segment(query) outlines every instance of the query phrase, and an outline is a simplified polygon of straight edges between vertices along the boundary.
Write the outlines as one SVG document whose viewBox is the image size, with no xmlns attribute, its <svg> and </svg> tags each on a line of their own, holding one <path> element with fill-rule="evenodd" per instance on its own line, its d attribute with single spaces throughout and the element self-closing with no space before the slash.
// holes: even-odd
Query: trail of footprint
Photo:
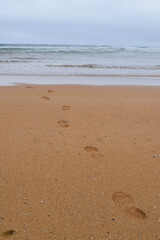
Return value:
<svg viewBox="0 0 160 240">
<path fill-rule="evenodd" d="M 48 90 L 48 93 L 53 93 L 55 91 L 53 90 Z"/>
<path fill-rule="evenodd" d="M 69 125 L 67 121 L 61 120 L 56 123 L 60 126 L 58 127 L 61 127 L 65 128 L 69 127 Z"/>
<path fill-rule="evenodd" d="M 65 106 L 67 105 L 61 107 L 63 111 L 64 110 L 70 110 L 70 106 Z"/>
<path fill-rule="evenodd" d="M 131 217 L 133 217 L 137 219 L 145 220 L 147 217 L 147 216 L 144 211 L 140 209 L 135 207 L 136 206 L 133 206 L 126 209 L 126 211 L 127 215 Z"/>
<path fill-rule="evenodd" d="M 88 152 L 98 152 L 99 151 L 98 148 L 97 148 L 93 146 L 87 146 L 83 148 L 85 149 L 84 150 Z"/>
<path fill-rule="evenodd" d="M 50 100 L 50 98 L 45 96 L 40 97 L 44 100 Z"/>
<path fill-rule="evenodd" d="M 112 196 L 113 201 L 117 204 L 122 205 L 129 204 L 133 203 L 133 198 L 129 195 L 123 192 L 115 192 Z"/>
</svg>

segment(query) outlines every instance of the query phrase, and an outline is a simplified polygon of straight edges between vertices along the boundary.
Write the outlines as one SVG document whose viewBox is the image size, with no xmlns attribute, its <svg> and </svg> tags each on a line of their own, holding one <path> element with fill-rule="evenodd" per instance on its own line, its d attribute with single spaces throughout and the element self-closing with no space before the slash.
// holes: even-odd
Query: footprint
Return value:
<svg viewBox="0 0 160 240">
<path fill-rule="evenodd" d="M 62 106 L 62 110 L 70 110 L 70 106 Z"/>
<path fill-rule="evenodd" d="M 32 89 L 34 89 L 34 87 L 29 86 L 25 86 L 25 88 Z"/>
<path fill-rule="evenodd" d="M 147 217 L 147 216 L 144 211 L 140 209 L 133 206 L 126 209 L 126 211 L 127 215 L 133 217 L 137 219 L 145 220 Z"/>
<path fill-rule="evenodd" d="M 123 205 L 128 204 L 134 203 L 133 202 L 133 198 L 129 195 L 123 192 L 115 192 L 112 196 L 113 201 L 117 204 Z"/>
<path fill-rule="evenodd" d="M 65 128 L 69 127 L 68 122 L 63 120 L 61 120 L 57 122 L 60 128 L 61 127 Z"/>
<path fill-rule="evenodd" d="M 126 205 L 131 204 L 131 206 L 134 201 L 133 198 L 129 195 L 123 192 L 115 192 L 112 196 L 113 201 L 117 204 L 122 205 Z M 122 207 L 122 210 L 126 212 L 127 216 L 133 217 L 137 219 L 144 220 L 148 217 L 147 216 L 144 211 L 140 209 L 135 207 L 136 206 L 132 206 L 128 207 L 124 209 Z"/>
<path fill-rule="evenodd" d="M 90 152 L 98 152 L 99 151 L 98 148 L 91 146 L 88 146 L 84 147 L 85 151 Z"/>
<path fill-rule="evenodd" d="M 55 91 L 53 90 L 48 90 L 48 93 L 53 93 Z"/>
<path fill-rule="evenodd" d="M 45 96 L 40 97 L 44 100 L 48 100 L 51 99 Z"/>
</svg>

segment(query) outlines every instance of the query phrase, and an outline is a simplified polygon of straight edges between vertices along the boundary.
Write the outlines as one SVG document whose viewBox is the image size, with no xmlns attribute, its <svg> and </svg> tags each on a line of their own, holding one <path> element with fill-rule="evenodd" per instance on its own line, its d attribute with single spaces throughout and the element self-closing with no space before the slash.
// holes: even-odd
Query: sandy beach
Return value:
<svg viewBox="0 0 160 240">
<path fill-rule="evenodd" d="M 33 240 L 148 240 L 160 240 L 160 87 L 146 87 L 108 86 L 104 87 L 84 86 L 57 86 L 24 85 L 11 87 L 0 87 L 0 206 L 0 239 Z"/>
</svg>

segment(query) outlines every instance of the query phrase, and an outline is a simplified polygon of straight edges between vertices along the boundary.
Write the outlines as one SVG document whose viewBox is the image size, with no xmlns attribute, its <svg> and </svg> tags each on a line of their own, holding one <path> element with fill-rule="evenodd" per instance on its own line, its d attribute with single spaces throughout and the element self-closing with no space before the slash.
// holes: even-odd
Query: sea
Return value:
<svg viewBox="0 0 160 240">
<path fill-rule="evenodd" d="M 0 85 L 7 86 L 17 84 L 73 84 L 96 85 L 129 85 L 160 86 L 160 48 L 156 47 L 147 47 L 142 46 L 134 47 L 108 46 L 93 46 L 85 45 L 87 46 L 65 45 L 39 45 L 31 44 L 27 45 L 17 44 L 0 44 Z"/>
</svg>

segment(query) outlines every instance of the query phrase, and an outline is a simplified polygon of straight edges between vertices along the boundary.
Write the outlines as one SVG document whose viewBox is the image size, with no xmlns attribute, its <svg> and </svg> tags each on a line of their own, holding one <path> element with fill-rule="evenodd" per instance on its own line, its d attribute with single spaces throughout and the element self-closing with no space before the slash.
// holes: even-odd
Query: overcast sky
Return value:
<svg viewBox="0 0 160 240">
<path fill-rule="evenodd" d="M 147 45 L 160 46 L 160 0 L 0 0 L 0 43 L 37 43 L 60 44 L 80 44 L 113 45 Z"/>
</svg>

